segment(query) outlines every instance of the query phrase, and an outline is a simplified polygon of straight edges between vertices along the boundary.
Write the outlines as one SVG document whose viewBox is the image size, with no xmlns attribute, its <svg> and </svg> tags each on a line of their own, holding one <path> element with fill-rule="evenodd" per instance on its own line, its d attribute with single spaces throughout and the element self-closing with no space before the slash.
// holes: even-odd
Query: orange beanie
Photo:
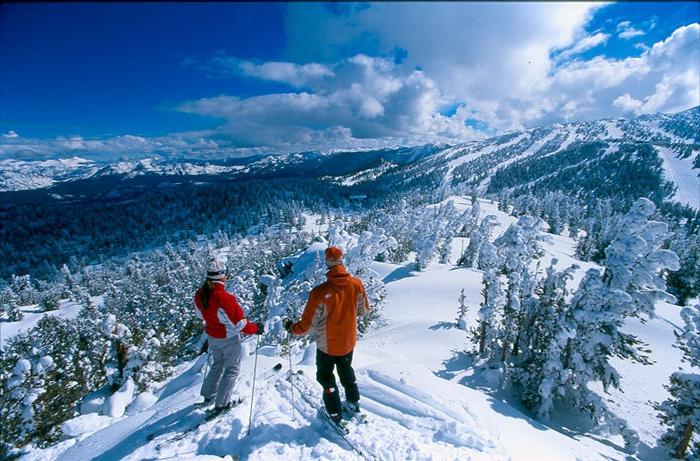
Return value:
<svg viewBox="0 0 700 461">
<path fill-rule="evenodd" d="M 325 252 L 326 265 L 329 267 L 332 267 L 343 263 L 343 253 L 341 249 L 335 246 L 333 246 L 326 249 Z"/>
</svg>

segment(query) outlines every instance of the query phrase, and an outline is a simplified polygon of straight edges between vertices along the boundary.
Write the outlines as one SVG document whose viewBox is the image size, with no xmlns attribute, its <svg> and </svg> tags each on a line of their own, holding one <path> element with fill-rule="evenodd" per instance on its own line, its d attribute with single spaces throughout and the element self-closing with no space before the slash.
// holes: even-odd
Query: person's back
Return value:
<svg viewBox="0 0 700 461">
<path fill-rule="evenodd" d="M 211 365 L 203 381 L 200 393 L 204 399 L 204 406 L 214 401 L 215 407 L 215 412 L 220 412 L 232 405 L 233 392 L 239 372 L 242 353 L 240 338 L 240 334 L 262 334 L 264 330 L 264 324 L 250 322 L 246 319 L 244 313 L 235 296 L 224 289 L 227 278 L 225 263 L 214 258 L 211 263 L 207 275 L 207 279 L 194 295 L 195 312 L 204 322 L 211 361 Z"/>
<path fill-rule="evenodd" d="M 324 387 L 323 398 L 326 409 L 331 418 L 338 423 L 341 419 L 341 402 L 334 375 L 334 368 L 337 367 L 340 380 L 344 388 L 348 407 L 353 411 L 358 412 L 360 395 L 352 365 L 353 354 L 357 339 L 356 334 L 358 315 L 366 315 L 369 310 L 369 304 L 362 282 L 357 278 L 350 275 L 343 264 L 343 252 L 337 247 L 330 247 L 325 250 L 326 264 L 329 268 L 326 281 L 312 290 L 300 321 L 296 323 L 285 319 L 284 328 L 296 335 L 305 335 L 312 327 L 315 332 L 317 345 L 316 364 L 317 368 L 316 379 Z"/>
<path fill-rule="evenodd" d="M 330 268 L 327 274 L 327 281 L 313 289 L 310 294 L 308 304 L 315 305 L 316 309 L 311 322 L 316 333 L 318 348 L 327 354 L 337 356 L 344 355 L 352 351 L 356 343 L 357 315 L 365 315 L 368 305 L 363 286 L 361 281 L 349 274 L 343 265 L 338 265 Z M 305 322 L 302 317 L 302 327 Z"/>
</svg>

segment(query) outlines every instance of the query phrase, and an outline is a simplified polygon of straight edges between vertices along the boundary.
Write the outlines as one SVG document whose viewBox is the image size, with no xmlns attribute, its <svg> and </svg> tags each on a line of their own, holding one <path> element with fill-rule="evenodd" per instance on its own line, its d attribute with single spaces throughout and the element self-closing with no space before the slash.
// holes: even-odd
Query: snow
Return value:
<svg viewBox="0 0 700 461">
<path fill-rule="evenodd" d="M 95 413 L 89 413 L 91 414 L 82 415 L 64 422 L 61 426 L 61 430 L 63 434 L 69 437 L 76 437 L 89 432 L 94 432 L 107 426 L 113 422 L 113 418 Z"/>
<path fill-rule="evenodd" d="M 482 156 L 498 150 L 507 148 L 518 143 L 527 138 L 528 134 L 522 134 L 504 143 L 498 144 L 499 143 L 490 144 L 483 148 L 479 148 L 481 144 L 477 144 L 474 148 L 474 143 L 470 143 L 449 148 L 444 151 L 440 154 L 443 158 L 448 158 L 454 154 L 459 156 L 447 163 L 448 169 L 446 176 L 446 181 L 451 181 L 453 170 L 459 166 Z"/>
<path fill-rule="evenodd" d="M 608 137 L 614 139 L 621 139 L 624 135 L 623 131 L 619 127 L 617 121 L 613 120 L 607 120 L 603 121 Z"/>
<path fill-rule="evenodd" d="M 118 418 L 124 415 L 127 406 L 132 402 L 135 390 L 135 384 L 131 378 L 128 378 L 126 382 L 121 386 L 119 390 L 109 397 L 105 405 L 104 411 L 106 415 L 114 418 Z"/>
<path fill-rule="evenodd" d="M 521 153 L 510 158 L 499 164 L 498 168 L 504 168 L 513 163 L 519 161 L 536 153 L 545 145 L 549 142 L 556 138 L 560 134 L 558 130 L 553 130 L 542 138 L 538 140 L 534 143 L 527 149 Z"/>
<path fill-rule="evenodd" d="M 670 180 L 678 187 L 674 197 L 678 202 L 686 204 L 696 209 L 700 209 L 700 176 L 699 178 L 700 170 L 693 169 L 693 156 L 684 159 L 678 158 L 676 152 L 664 147 L 656 147 L 663 162 L 663 166 L 666 177 Z"/>
<path fill-rule="evenodd" d="M 12 159 L 0 160 L 0 191 L 39 189 L 52 186 L 56 182 L 70 177 L 79 178 L 91 176 L 98 168 L 92 161 L 79 157 L 38 161 L 27 161 Z"/>
<path fill-rule="evenodd" d="M 19 334 L 27 331 L 34 327 L 41 318 L 46 315 L 64 318 L 75 318 L 82 307 L 78 304 L 71 302 L 64 303 L 56 310 L 45 312 L 41 311 L 35 306 L 29 306 L 21 308 L 24 313 L 24 318 L 16 322 L 0 322 L 0 351 L 9 339 Z"/>
<path fill-rule="evenodd" d="M 372 267 L 386 282 L 387 300 L 382 317 L 358 343 L 354 361 L 363 407 L 369 417 L 367 425 L 353 427 L 349 437 L 362 451 L 380 460 L 572 460 L 629 459 L 620 438 L 585 431 L 576 426 L 577 415 L 560 415 L 547 425 L 535 420 L 504 395 L 482 388 L 485 376 L 476 376 L 464 351 L 469 347 L 467 334 L 456 325 L 460 293 L 463 288 L 469 308 L 466 315 L 467 326 L 474 326 L 481 297 L 481 271 L 434 263 L 421 272 L 412 271 L 413 264 L 372 263 Z M 206 355 L 183 365 L 179 374 L 151 389 L 151 393 L 136 396 L 125 415 L 114 419 L 91 413 L 69 421 L 65 434 L 78 436 L 46 449 L 32 449 L 23 460 L 217 459 L 234 454 L 249 460 L 291 459 L 318 460 L 350 460 L 361 459 L 317 416 L 317 408 L 305 402 L 286 380 L 289 363 L 278 348 L 269 345 L 260 349 L 251 427 L 248 423 L 251 399 L 254 339 L 248 338 L 236 392 L 245 398 L 244 404 L 176 440 L 171 438 L 202 421 L 203 414 L 191 406 L 198 397 Z M 660 302 L 656 318 L 643 323 L 634 319 L 627 322 L 627 330 L 649 343 L 655 365 L 651 366 L 614 361 L 622 377 L 623 392 L 615 391 L 605 397 L 612 400 L 611 408 L 639 432 L 641 442 L 640 459 L 668 459 L 655 443 L 662 431 L 650 401 L 662 401 L 668 396 L 662 385 L 680 364 L 680 352 L 673 347 L 673 330 L 682 324 L 678 306 Z M 293 353 L 292 368 L 304 374 L 294 377 L 296 385 L 321 402 L 321 389 L 315 382 L 315 344 Z M 562 268 L 574 263 L 574 241 L 566 237 L 554 236 L 545 245 L 544 265 L 554 256 Z M 494 233 L 499 235 L 516 219 L 497 210 L 493 202 L 481 200 L 481 214 L 494 214 L 500 222 Z M 451 197 L 458 209 L 467 207 L 467 198 Z M 592 264 L 580 263 L 574 284 Z M 452 263 L 456 260 L 461 245 L 453 244 Z M 281 373 L 271 371 L 276 362 L 285 365 Z"/>
</svg>

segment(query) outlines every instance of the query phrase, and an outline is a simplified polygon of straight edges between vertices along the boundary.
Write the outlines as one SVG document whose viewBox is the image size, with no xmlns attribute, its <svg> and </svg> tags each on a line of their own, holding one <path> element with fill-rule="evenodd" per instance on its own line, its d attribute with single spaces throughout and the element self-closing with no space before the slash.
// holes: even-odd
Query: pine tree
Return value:
<svg viewBox="0 0 700 461">
<path fill-rule="evenodd" d="M 475 226 L 469 234 L 469 243 L 464 253 L 458 262 L 458 264 L 464 267 L 477 268 L 484 270 L 479 265 L 481 249 L 485 242 L 489 242 L 494 229 L 498 225 L 497 218 L 493 215 L 487 215 L 481 222 L 478 227 Z"/>
<path fill-rule="evenodd" d="M 466 296 L 464 292 L 464 287 L 460 293 L 458 300 L 459 304 L 458 311 L 457 324 L 459 328 L 466 331 L 467 329 L 467 324 L 466 315 L 468 311 L 468 306 L 466 303 Z"/>
<path fill-rule="evenodd" d="M 611 387 L 618 388 L 620 384 L 619 374 L 609 362 L 612 356 L 648 364 L 647 350 L 638 338 L 621 330 L 626 317 L 654 314 L 654 303 L 659 300 L 672 300 L 671 296 L 667 293 L 661 275 L 664 270 L 678 268 L 678 262 L 675 254 L 661 248 L 668 235 L 666 224 L 648 220 L 654 211 L 654 206 L 648 199 L 640 198 L 620 221 L 616 236 L 605 250 L 604 273 L 594 269 L 588 270 L 560 320 L 555 339 L 550 343 L 545 368 L 549 374 L 540 387 L 541 402 L 538 412 L 544 418 L 553 408 L 552 396 L 572 407 L 586 411 L 592 419 L 621 432 L 629 446 L 635 446 L 637 437 L 623 421 L 610 412 L 602 399 L 588 388 L 589 382 L 600 381 L 605 391 Z"/>
<path fill-rule="evenodd" d="M 680 371 L 673 373 L 670 378 L 670 383 L 666 387 L 672 397 L 655 406 L 659 413 L 659 417 L 663 424 L 668 427 L 667 431 L 662 435 L 661 440 L 671 451 L 675 458 L 684 458 L 690 445 L 691 448 L 690 458 L 697 458 L 700 454 L 700 438 L 698 434 L 700 426 L 700 374 Z M 700 304 L 693 307 L 686 307 L 680 312 L 684 322 L 684 329 L 680 334 L 676 333 L 679 346 L 683 352 L 683 360 L 696 368 L 700 367 Z"/>
<path fill-rule="evenodd" d="M 10 287 L 4 287 L 0 292 L 0 322 L 13 322 L 22 320 L 24 316 L 23 312 L 19 308 L 19 298 Z"/>
<path fill-rule="evenodd" d="M 496 357 L 500 357 L 497 339 L 501 331 L 501 314 L 503 307 L 503 294 L 502 283 L 498 274 L 498 268 L 500 263 L 496 247 L 487 241 L 483 246 L 483 254 L 482 261 L 485 266 L 482 284 L 482 293 L 483 299 L 478 312 L 478 324 L 477 351 L 480 357 L 487 361 L 494 362 Z"/>
<path fill-rule="evenodd" d="M 537 257 L 541 255 L 541 242 L 548 239 L 540 232 L 544 223 L 538 218 L 524 216 L 519 218 L 518 222 L 510 226 L 493 244 L 498 248 L 502 263 L 501 272 L 507 278 L 506 299 L 503 315 L 503 335 L 500 339 L 502 347 L 501 361 L 505 362 L 510 353 L 514 357 L 519 355 L 522 341 L 527 333 L 524 327 L 527 322 L 527 315 L 534 292 L 534 277 L 530 271 L 530 264 Z"/>
<path fill-rule="evenodd" d="M 700 295 L 700 233 L 692 234 L 688 234 L 684 228 L 676 229 L 676 234 L 670 243 L 669 249 L 673 251 L 678 255 L 680 262 L 680 267 L 677 271 L 669 273 L 666 280 L 670 293 L 676 296 L 679 305 L 685 305 L 688 300 L 699 295 Z"/>
</svg>

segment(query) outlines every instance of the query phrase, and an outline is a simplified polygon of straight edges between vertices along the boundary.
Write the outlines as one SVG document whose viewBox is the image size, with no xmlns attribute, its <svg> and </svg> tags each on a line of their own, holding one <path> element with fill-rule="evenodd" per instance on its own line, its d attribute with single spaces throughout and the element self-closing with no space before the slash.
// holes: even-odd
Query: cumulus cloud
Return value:
<svg viewBox="0 0 700 461">
<path fill-rule="evenodd" d="M 288 55 L 293 58 L 329 60 L 350 46 L 361 47 L 368 43 L 375 43 L 376 53 L 388 54 L 395 50 L 402 50 L 402 64 L 408 67 L 419 66 L 446 98 L 465 105 L 473 118 L 498 131 L 527 128 L 553 122 L 630 115 L 629 105 L 613 102 L 626 93 L 638 101 L 659 102 L 638 107 L 645 112 L 654 107 L 661 111 L 682 110 L 699 104 L 694 76 L 699 75 L 697 52 L 686 48 L 695 25 L 689 25 L 674 33 L 654 49 L 642 49 L 642 56 L 617 59 L 598 56 L 582 61 L 580 54 L 606 43 L 611 36 L 601 31 L 587 33 L 585 29 L 593 15 L 606 7 L 606 3 L 508 3 L 485 3 L 412 4 L 380 3 L 349 7 L 331 14 L 323 4 L 290 4 L 287 22 L 289 42 Z M 628 38 L 639 33 L 628 20 L 619 24 L 616 32 Z M 671 50 L 676 45 L 688 52 L 686 59 L 675 59 L 683 54 Z M 312 30 L 312 38 L 300 32 Z"/>
<path fill-rule="evenodd" d="M 2 134 L 2 137 L 5 138 L 18 138 L 19 136 L 15 131 L 11 130 L 6 133 Z"/>
<path fill-rule="evenodd" d="M 183 112 L 222 118 L 227 122 L 219 128 L 218 134 L 241 146 L 264 145 L 303 150 L 313 143 L 325 144 L 333 138 L 338 146 L 355 146 L 371 139 L 373 145 L 383 142 L 423 143 L 433 141 L 455 141 L 484 136 L 463 123 L 469 114 L 459 110 L 450 116 L 441 115 L 440 110 L 451 102 L 442 95 L 433 80 L 427 77 L 424 72 L 416 69 L 408 70 L 390 60 L 360 54 L 328 66 L 313 63 L 295 66 L 296 68 L 323 69 L 323 78 L 305 79 L 310 91 L 272 94 L 243 98 L 227 95 L 184 102 L 176 108 Z M 249 75 L 264 78 L 261 71 L 267 67 L 264 63 L 251 69 Z M 293 63 L 274 63 L 280 68 L 293 69 Z"/>
<path fill-rule="evenodd" d="M 330 13 L 323 4 L 289 4 L 287 22 L 289 45 L 288 53 L 292 60 L 331 60 L 349 46 L 363 47 L 365 43 L 376 43 L 376 52 L 387 54 L 397 49 L 407 51 L 403 64 L 408 67 L 420 66 L 447 97 L 462 102 L 479 113 L 479 118 L 495 129 L 509 129 L 523 126 L 519 120 L 510 123 L 505 117 L 514 112 L 520 113 L 522 108 L 517 104 L 503 104 L 506 98 L 528 99 L 540 94 L 553 67 L 551 50 L 568 48 L 586 36 L 584 27 L 595 10 L 602 7 L 603 3 L 439 3 L 379 3 L 358 7 L 349 7 L 340 14 Z M 313 31 L 311 38 L 302 32 Z"/>
<path fill-rule="evenodd" d="M 586 33 L 584 27 L 599 4 L 542 4 L 505 8 L 499 3 L 486 5 L 466 4 L 410 4 L 374 4 L 361 8 L 354 5 L 320 25 L 319 17 L 329 18 L 322 5 L 312 4 L 307 11 L 291 3 L 289 16 L 298 20 L 297 27 L 315 31 L 318 49 L 290 42 L 290 54 L 333 56 L 334 45 L 364 40 L 368 32 L 374 35 L 381 50 L 405 50 L 400 61 L 363 54 L 326 63 L 310 61 L 304 64 L 290 62 L 256 63 L 220 56 L 221 62 L 236 62 L 237 71 L 253 78 L 280 81 L 305 89 L 297 93 L 273 94 L 244 99 L 227 96 L 185 102 L 178 109 L 185 112 L 220 117 L 227 121 L 218 132 L 239 145 L 300 146 L 336 137 L 338 143 L 352 145 L 367 139 L 413 142 L 437 140 L 456 142 L 507 130 L 528 128 L 554 122 L 678 111 L 700 104 L 698 57 L 698 23 L 681 27 L 665 39 L 644 50 L 640 56 L 616 59 L 600 55 L 589 59 L 570 59 L 607 42 L 610 36 L 604 32 Z M 629 21 L 618 24 L 618 33 L 632 30 Z M 441 114 L 449 106 L 460 108 L 449 116 Z"/>
</svg>

